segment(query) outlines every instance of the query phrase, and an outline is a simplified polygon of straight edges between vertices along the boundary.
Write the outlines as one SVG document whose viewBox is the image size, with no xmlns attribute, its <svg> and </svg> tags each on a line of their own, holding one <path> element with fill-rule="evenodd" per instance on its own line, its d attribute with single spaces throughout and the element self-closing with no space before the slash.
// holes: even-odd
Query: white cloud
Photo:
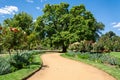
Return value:
<svg viewBox="0 0 120 80">
<path fill-rule="evenodd" d="M 32 0 L 26 0 L 27 2 L 31 3 L 35 2 Z"/>
<path fill-rule="evenodd" d="M 115 25 L 116 23 L 117 22 L 112 22 L 111 25 Z"/>
<path fill-rule="evenodd" d="M 120 22 L 115 22 L 111 23 L 112 27 L 117 29 L 120 30 Z"/>
<path fill-rule="evenodd" d="M 40 10 L 40 7 L 36 7 L 37 10 Z"/>
<path fill-rule="evenodd" d="M 36 9 L 41 11 L 43 10 L 39 7 L 36 7 Z"/>
<path fill-rule="evenodd" d="M 42 2 L 43 2 L 43 0 L 39 0 Z"/>
<path fill-rule="evenodd" d="M 33 22 L 36 22 L 36 19 L 34 19 Z"/>
<path fill-rule="evenodd" d="M 115 24 L 112 26 L 115 28 L 120 28 L 120 22 Z"/>
<path fill-rule="evenodd" d="M 0 9 L 0 14 L 3 14 L 1 15 L 6 14 L 10 14 L 8 15 L 15 14 L 17 11 L 18 13 L 18 7 L 14 6 L 6 6 L 1 8 Z"/>
<path fill-rule="evenodd" d="M 1 16 L 4 18 L 6 16 Z"/>
<path fill-rule="evenodd" d="M 40 0 L 40 2 L 43 2 L 48 0 Z"/>
</svg>

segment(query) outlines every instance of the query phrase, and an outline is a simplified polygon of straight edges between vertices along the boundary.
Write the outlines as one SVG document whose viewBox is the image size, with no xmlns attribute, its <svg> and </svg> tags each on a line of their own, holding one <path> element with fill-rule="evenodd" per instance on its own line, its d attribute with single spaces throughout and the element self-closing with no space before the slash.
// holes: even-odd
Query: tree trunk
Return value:
<svg viewBox="0 0 120 80">
<path fill-rule="evenodd" d="M 50 47 L 53 47 L 52 43 L 52 39 L 50 37 Z"/>
<path fill-rule="evenodd" d="M 67 52 L 67 45 L 66 47 L 63 43 L 62 50 L 62 52 Z"/>
<path fill-rule="evenodd" d="M 11 58 L 11 53 L 10 49 L 8 51 Z"/>
</svg>

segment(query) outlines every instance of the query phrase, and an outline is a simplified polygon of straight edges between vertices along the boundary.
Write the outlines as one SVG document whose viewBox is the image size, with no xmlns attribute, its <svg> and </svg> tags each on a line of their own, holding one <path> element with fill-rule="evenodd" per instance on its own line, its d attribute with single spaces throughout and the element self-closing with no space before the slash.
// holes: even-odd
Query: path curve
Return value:
<svg viewBox="0 0 120 80">
<path fill-rule="evenodd" d="M 81 62 L 76 61 L 64 58 L 60 56 L 59 57 L 60 53 L 53 53 L 51 54 L 45 54 L 40 57 L 42 58 L 44 65 L 44 67 L 39 71 L 29 78 L 28 80 L 117 80 L 108 74 L 104 72 L 89 65 L 85 64 Z"/>
</svg>

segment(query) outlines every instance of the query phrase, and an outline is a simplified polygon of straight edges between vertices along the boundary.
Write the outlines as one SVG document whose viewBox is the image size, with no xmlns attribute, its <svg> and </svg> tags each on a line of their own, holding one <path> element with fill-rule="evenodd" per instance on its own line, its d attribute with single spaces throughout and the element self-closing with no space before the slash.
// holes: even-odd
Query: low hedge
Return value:
<svg viewBox="0 0 120 80">
<path fill-rule="evenodd" d="M 92 61 L 105 64 L 108 64 L 113 66 L 120 67 L 120 59 L 116 57 L 112 56 L 108 53 L 109 54 L 105 53 L 107 54 L 97 53 L 88 53 L 90 52 L 86 53 L 74 52 L 69 52 L 64 54 L 70 57 L 77 57 L 82 59 L 86 59 Z"/>
</svg>

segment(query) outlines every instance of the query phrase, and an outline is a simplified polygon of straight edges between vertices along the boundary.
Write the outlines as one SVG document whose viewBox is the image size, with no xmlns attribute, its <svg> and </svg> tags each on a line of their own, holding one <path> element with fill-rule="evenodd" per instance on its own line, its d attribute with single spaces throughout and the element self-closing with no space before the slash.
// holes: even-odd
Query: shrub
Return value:
<svg viewBox="0 0 120 80">
<path fill-rule="evenodd" d="M 111 57 L 107 60 L 109 64 L 114 65 L 119 65 L 119 61 L 118 58 L 112 57 Z"/>
<path fill-rule="evenodd" d="M 9 62 L 6 61 L 8 60 L 3 59 L 5 58 L 0 57 L 0 75 L 6 74 L 7 73 L 12 72 L 11 66 L 10 66 Z"/>
<path fill-rule="evenodd" d="M 76 42 L 70 45 L 69 46 L 69 50 L 76 51 L 78 51 L 80 46 L 80 43 L 78 42 Z"/>
<path fill-rule="evenodd" d="M 16 54 L 11 58 L 10 62 L 11 66 L 16 67 L 14 68 L 20 69 L 27 66 L 28 65 L 33 62 L 33 57 L 32 53 L 26 52 L 21 54 Z"/>
<path fill-rule="evenodd" d="M 69 50 L 76 51 L 77 52 L 78 51 L 86 53 L 84 52 L 90 52 L 92 49 L 92 43 L 94 42 L 90 41 L 85 40 L 78 42 L 74 42 L 74 43 L 69 45 Z"/>
</svg>

